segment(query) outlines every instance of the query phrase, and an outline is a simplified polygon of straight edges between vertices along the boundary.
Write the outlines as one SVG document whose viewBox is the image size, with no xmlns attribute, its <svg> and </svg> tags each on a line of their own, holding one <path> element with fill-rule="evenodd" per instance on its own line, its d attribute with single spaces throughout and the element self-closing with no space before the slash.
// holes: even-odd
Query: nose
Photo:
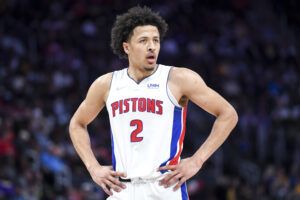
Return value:
<svg viewBox="0 0 300 200">
<path fill-rule="evenodd" d="M 153 41 L 149 41 L 148 46 L 148 51 L 154 51 L 156 47 L 155 46 L 155 45 Z"/>
</svg>

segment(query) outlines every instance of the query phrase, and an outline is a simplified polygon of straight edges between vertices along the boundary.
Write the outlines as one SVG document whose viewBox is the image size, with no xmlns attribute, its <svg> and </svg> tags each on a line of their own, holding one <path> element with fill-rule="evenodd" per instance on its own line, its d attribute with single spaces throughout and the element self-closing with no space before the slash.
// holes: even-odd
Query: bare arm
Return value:
<svg viewBox="0 0 300 200">
<path fill-rule="evenodd" d="M 101 166 L 96 159 L 92 151 L 90 142 L 90 138 L 87 130 L 87 126 L 98 114 L 104 106 L 108 95 L 112 75 L 113 74 L 109 73 L 98 78 L 91 86 L 84 101 L 81 104 L 73 116 L 70 122 L 69 131 L 71 139 L 75 149 L 79 155 L 81 159 L 90 173 L 94 181 L 102 187 L 107 194 L 112 195 L 111 191 L 107 190 L 107 185 L 117 191 L 121 190 L 115 185 L 119 185 L 120 187 L 124 187 L 124 185 L 113 177 L 118 176 L 126 176 L 122 173 L 112 171 L 112 167 Z"/>
<path fill-rule="evenodd" d="M 105 105 L 105 98 L 107 95 L 109 88 L 109 78 L 111 78 L 110 74 L 103 76 L 99 78 L 93 83 L 89 89 L 85 100 L 81 104 L 73 116 L 70 122 L 69 130 L 71 139 L 73 143 L 74 147 L 85 165 L 88 168 L 94 164 L 98 163 L 92 151 L 90 144 L 90 139 L 89 135 L 87 131 L 87 125 L 95 118 Z"/>
<path fill-rule="evenodd" d="M 185 98 L 189 99 L 200 107 L 202 108 L 216 117 L 213 127 L 209 136 L 199 149 L 195 152 L 193 156 L 187 159 L 182 160 L 181 164 L 177 166 L 166 166 L 159 169 L 162 170 L 167 170 L 165 169 L 173 170 L 174 173 L 167 176 L 161 181 L 162 185 L 165 182 L 167 187 L 171 185 L 180 178 L 181 179 L 174 189 L 178 189 L 182 183 L 197 173 L 200 169 L 205 161 L 221 146 L 237 123 L 238 117 L 235 110 L 225 99 L 216 92 L 207 86 L 198 74 L 188 69 L 182 68 L 173 68 L 170 74 L 169 86 L 175 97 L 178 101 Z"/>
<path fill-rule="evenodd" d="M 180 75 L 181 76 L 187 76 L 189 81 L 186 80 L 182 88 L 182 93 L 186 96 L 193 102 L 208 112 L 216 117 L 215 121 L 210 134 L 206 141 L 202 145 L 198 150 L 192 157 L 197 163 L 200 166 L 221 146 L 230 133 L 237 123 L 238 119 L 238 116 L 234 108 L 221 96 L 216 92 L 207 86 L 202 79 L 198 74 L 190 70 L 186 69 L 182 69 Z"/>
</svg>

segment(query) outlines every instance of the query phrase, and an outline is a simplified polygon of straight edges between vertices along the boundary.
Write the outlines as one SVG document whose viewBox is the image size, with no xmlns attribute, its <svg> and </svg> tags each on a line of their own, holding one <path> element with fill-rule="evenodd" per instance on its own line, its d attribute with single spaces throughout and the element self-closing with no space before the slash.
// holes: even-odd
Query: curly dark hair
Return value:
<svg viewBox="0 0 300 200">
<path fill-rule="evenodd" d="M 159 32 L 161 40 L 165 36 L 168 26 L 164 19 L 157 13 L 154 12 L 149 8 L 145 6 L 143 7 L 137 6 L 127 10 L 129 11 L 117 17 L 111 32 L 111 45 L 113 52 L 121 58 L 127 58 L 127 55 L 124 50 L 122 43 L 128 41 L 131 37 L 133 33 L 134 28 L 138 26 L 149 25 L 156 26 Z"/>
</svg>

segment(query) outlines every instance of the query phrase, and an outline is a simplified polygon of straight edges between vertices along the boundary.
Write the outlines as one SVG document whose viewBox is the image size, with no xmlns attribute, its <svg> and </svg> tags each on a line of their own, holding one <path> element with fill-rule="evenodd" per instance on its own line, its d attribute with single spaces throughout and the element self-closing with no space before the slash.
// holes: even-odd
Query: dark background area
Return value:
<svg viewBox="0 0 300 200">
<path fill-rule="evenodd" d="M 33 200 L 40 199 L 79 200 L 105 199 L 105 195 L 101 188 L 93 183 L 87 171 L 73 148 L 68 132 L 68 124 L 71 117 L 85 96 L 89 86 L 98 77 L 108 72 L 127 67 L 127 61 L 118 59 L 110 49 L 110 31 L 116 16 L 136 5 L 147 5 L 163 16 L 169 25 L 169 30 L 161 45 L 159 63 L 181 67 L 187 67 L 199 73 L 208 85 L 227 99 L 236 109 L 239 115 L 239 123 L 222 147 L 207 161 L 197 175 L 188 181 L 188 191 L 191 199 L 223 200 L 295 200 L 300 199 L 300 80 L 299 36 L 300 32 L 300 5 L 298 0 L 232 0 L 228 1 L 218 0 L 178 0 L 150 0 L 133 1 L 119 0 L 0 0 L 0 199 Z M 189 102 L 187 120 L 187 129 L 182 157 L 191 156 L 208 136 L 215 118 Z M 110 130 L 107 113 L 105 108 L 89 127 L 94 152 L 101 164 L 111 165 Z"/>
</svg>

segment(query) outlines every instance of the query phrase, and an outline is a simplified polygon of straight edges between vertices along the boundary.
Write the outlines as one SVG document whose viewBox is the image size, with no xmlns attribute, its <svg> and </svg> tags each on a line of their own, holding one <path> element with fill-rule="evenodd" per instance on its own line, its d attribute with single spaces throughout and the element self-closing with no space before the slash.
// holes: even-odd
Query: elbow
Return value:
<svg viewBox="0 0 300 200">
<path fill-rule="evenodd" d="M 80 125 L 74 117 L 75 116 L 73 116 L 70 121 L 69 126 L 69 133 L 71 137 L 73 133 L 74 134 Z"/>
<path fill-rule="evenodd" d="M 75 127 L 75 122 L 73 117 L 72 117 L 69 123 L 69 133 L 71 136 L 74 131 Z"/>
<path fill-rule="evenodd" d="M 228 106 L 222 110 L 222 112 L 216 117 L 219 117 L 224 120 L 228 122 L 227 123 L 231 125 L 233 129 L 235 127 L 238 121 L 238 115 L 235 109 L 230 105 Z"/>
<path fill-rule="evenodd" d="M 235 127 L 238 121 L 238 115 L 236 111 L 232 106 L 229 112 L 230 120 L 232 123 L 234 127 Z"/>
<path fill-rule="evenodd" d="M 86 124 L 79 120 L 78 119 L 76 116 L 73 116 L 70 121 L 69 124 L 69 132 L 70 136 L 74 135 L 78 130 L 85 129 L 87 128 L 87 124 Z"/>
</svg>

